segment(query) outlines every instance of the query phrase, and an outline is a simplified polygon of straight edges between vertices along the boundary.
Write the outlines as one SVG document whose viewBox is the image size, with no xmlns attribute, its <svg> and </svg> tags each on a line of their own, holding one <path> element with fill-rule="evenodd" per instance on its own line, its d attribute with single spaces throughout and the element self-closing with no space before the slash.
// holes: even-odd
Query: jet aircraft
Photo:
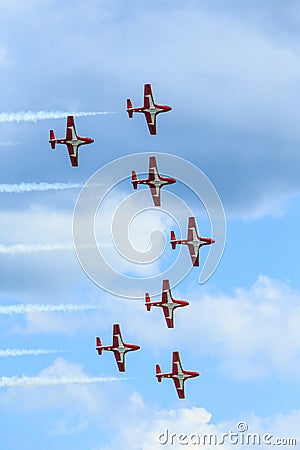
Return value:
<svg viewBox="0 0 300 450">
<path fill-rule="evenodd" d="M 198 236 L 196 224 L 195 217 L 189 217 L 188 222 L 188 230 L 187 239 L 177 240 L 174 231 L 171 231 L 171 238 L 170 242 L 173 249 L 175 249 L 177 244 L 182 244 L 188 246 L 193 266 L 199 266 L 199 251 L 202 246 L 214 244 L 215 240 L 210 238 L 206 238 Z"/>
<path fill-rule="evenodd" d="M 149 293 L 145 293 L 145 304 L 148 312 L 151 310 L 151 306 L 157 306 L 162 308 L 165 316 L 166 323 L 168 328 L 174 328 L 174 310 L 179 307 L 183 307 L 189 305 L 189 302 L 182 300 L 175 300 L 172 296 L 170 287 L 169 280 L 163 280 L 162 291 L 162 297 L 161 301 L 157 302 L 151 302 L 151 299 Z"/>
<path fill-rule="evenodd" d="M 67 145 L 68 150 L 70 159 L 72 166 L 78 166 L 78 148 L 82 145 L 90 144 L 94 142 L 94 140 L 90 138 L 82 137 L 77 135 L 74 120 L 74 116 L 67 116 L 66 137 L 60 139 L 56 139 L 55 135 L 54 130 L 50 130 L 50 138 L 49 142 L 53 150 L 56 144 L 63 144 Z"/>
<path fill-rule="evenodd" d="M 164 177 L 159 174 L 157 166 L 156 157 L 153 156 L 149 158 L 149 174 L 147 179 L 142 180 L 138 179 L 135 171 L 132 171 L 132 182 L 134 189 L 137 189 L 138 184 L 147 184 L 150 188 L 153 200 L 155 206 L 160 206 L 160 190 L 163 185 L 172 184 L 176 182 L 175 178 L 168 177 Z"/>
<path fill-rule="evenodd" d="M 174 382 L 177 391 L 178 397 L 182 399 L 185 398 L 185 394 L 184 385 L 185 380 L 189 378 L 193 378 L 199 376 L 199 373 L 197 372 L 185 370 L 182 367 L 179 352 L 174 350 L 172 360 L 172 372 L 168 373 L 162 373 L 159 364 L 156 365 L 156 375 L 158 382 L 162 382 L 162 378 L 172 378 Z"/>
<path fill-rule="evenodd" d="M 130 99 L 127 99 L 127 111 L 130 119 L 132 118 L 134 112 L 140 113 L 144 113 L 151 136 L 152 135 L 156 135 L 156 116 L 161 113 L 170 111 L 172 109 L 170 106 L 157 104 L 154 101 L 152 91 L 151 84 L 144 84 L 144 106 L 140 107 L 134 108 Z"/>
<path fill-rule="evenodd" d="M 124 343 L 122 337 L 119 324 L 113 324 L 113 341 L 112 345 L 103 346 L 99 337 L 96 337 L 96 349 L 101 356 L 103 350 L 112 351 L 114 352 L 114 355 L 120 372 L 125 372 L 125 354 L 130 351 L 140 350 L 140 346 L 132 344 L 128 344 Z"/>
</svg>

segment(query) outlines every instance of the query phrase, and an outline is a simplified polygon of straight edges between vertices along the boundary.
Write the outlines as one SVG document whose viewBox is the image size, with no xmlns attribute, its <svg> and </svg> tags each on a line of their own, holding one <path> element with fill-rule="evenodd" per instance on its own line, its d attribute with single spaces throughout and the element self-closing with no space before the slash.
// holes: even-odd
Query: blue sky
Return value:
<svg viewBox="0 0 300 450">
<path fill-rule="evenodd" d="M 244 420 L 252 433 L 270 433 L 279 438 L 297 438 L 299 447 L 300 293 L 298 270 L 300 202 L 299 153 L 300 94 L 299 5 L 296 1 L 191 1 L 100 1 L 14 0 L 0 3 L 0 75 L 1 97 L 0 126 L 0 264 L 0 307 L 1 335 L 0 349 L 53 349 L 59 353 L 1 357 L 0 383 L 1 446 L 10 450 L 57 449 L 91 450 L 183 448 L 179 442 L 162 446 L 157 439 L 166 428 L 175 433 L 225 433 Z M 195 267 L 173 290 L 174 297 L 189 300 L 190 306 L 175 313 L 176 329 L 167 331 L 160 309 L 146 313 L 142 300 L 124 299 L 106 292 L 91 281 L 82 269 L 72 248 L 72 217 L 80 188 L 54 190 L 53 183 L 84 184 L 97 170 L 114 159 L 139 152 L 161 152 L 185 158 L 207 174 L 223 202 L 227 223 L 227 240 L 223 257 L 214 275 L 203 285 L 198 284 L 199 272 Z M 95 138 L 95 143 L 80 150 L 78 168 L 71 168 L 64 146 L 51 151 L 47 138 L 51 127 L 59 138 L 65 134 L 65 119 L 7 123 L 1 113 L 15 113 L 23 111 L 107 111 L 113 114 L 76 118 L 77 133 Z M 106 345 L 111 342 L 112 324 L 120 322 L 125 341 L 141 345 L 141 351 L 127 355 L 127 380 L 109 381 L 111 377 L 121 377 L 110 352 L 98 357 L 94 347 L 98 334 Z M 125 111 L 128 96 L 136 107 L 142 104 L 143 83 L 152 82 L 155 100 L 173 106 L 173 111 L 158 118 L 158 136 L 150 136 L 143 117 L 137 115 L 130 121 Z M 157 362 L 168 372 L 173 349 L 180 351 L 184 368 L 201 372 L 201 376 L 186 383 L 187 399 L 178 400 L 171 380 L 158 384 L 153 373 Z M 150 228 L 163 230 L 167 238 L 176 221 L 154 211 L 140 214 L 130 236 L 138 251 L 148 251 Z M 133 192 L 129 181 L 114 188 L 98 213 L 99 231 L 96 239 L 106 241 L 114 210 Z M 162 191 L 163 206 L 167 209 L 168 190 L 179 197 L 196 215 L 201 235 L 209 236 L 210 228 L 205 210 L 187 188 L 178 183 Z M 21 377 L 67 379 L 69 384 L 3 386 L 6 377 Z M 150 267 L 137 267 L 133 276 L 148 277 L 172 264 L 177 254 L 167 247 L 165 255 Z M 51 183 L 52 190 L 21 193 L 3 193 L 4 186 L 23 183 Z M 125 274 L 129 270 L 126 261 L 106 247 L 104 252 L 113 266 Z M 147 190 L 139 189 L 135 206 L 151 206 Z M 8 312 L 12 305 L 24 306 L 24 313 Z M 92 377 L 106 377 L 108 382 L 86 383 Z M 54 312 L 55 305 L 66 305 L 66 311 Z M 27 305 L 47 305 L 42 312 L 37 306 L 29 311 Z M 179 206 L 177 221 L 186 221 Z M 203 249 L 201 265 L 207 256 L 207 249 Z M 85 383 L 74 383 L 80 377 Z M 228 443 L 219 447 L 232 448 Z"/>
</svg>

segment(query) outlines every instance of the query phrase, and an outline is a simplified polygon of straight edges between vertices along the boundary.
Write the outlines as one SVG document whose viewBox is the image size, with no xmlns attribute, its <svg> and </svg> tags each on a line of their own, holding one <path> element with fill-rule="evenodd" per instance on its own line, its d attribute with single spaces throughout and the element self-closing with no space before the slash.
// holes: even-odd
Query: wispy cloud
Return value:
<svg viewBox="0 0 300 450">
<path fill-rule="evenodd" d="M 50 304 L 16 304 L 18 305 L 0 306 L 0 315 L 24 314 L 34 312 L 63 312 L 82 311 L 95 310 L 100 308 L 100 306 L 92 305 L 60 304 L 56 305 Z"/>
<path fill-rule="evenodd" d="M 0 377 L 0 388 L 6 387 L 27 386 L 45 386 L 58 385 L 81 384 L 106 383 L 125 380 L 128 378 L 106 377 L 61 377 L 63 378 L 55 377 L 30 377 L 22 376 L 20 377 L 14 376 L 10 377 Z"/>
<path fill-rule="evenodd" d="M 38 183 L 31 183 L 21 182 L 23 183 L 9 184 L 4 183 L 0 184 L 0 193 L 10 193 L 14 194 L 21 193 L 34 192 L 57 191 L 65 190 L 70 189 L 79 189 L 83 187 L 83 184 L 77 183 L 60 183 L 62 182 L 48 183 L 44 182 Z"/>
<path fill-rule="evenodd" d="M 19 123 L 20 122 L 36 122 L 41 120 L 56 119 L 60 119 L 65 118 L 69 115 L 73 115 L 77 117 L 81 117 L 101 115 L 112 114 L 112 112 L 74 112 L 52 111 L 21 111 L 19 112 L 4 112 L 0 113 L 0 123 L 15 122 Z"/>
<path fill-rule="evenodd" d="M 59 353 L 63 353 L 68 352 L 64 350 L 44 349 L 6 349 L 4 350 L 0 350 L 0 357 L 14 357 L 28 355 L 34 356 L 52 354 Z"/>
</svg>

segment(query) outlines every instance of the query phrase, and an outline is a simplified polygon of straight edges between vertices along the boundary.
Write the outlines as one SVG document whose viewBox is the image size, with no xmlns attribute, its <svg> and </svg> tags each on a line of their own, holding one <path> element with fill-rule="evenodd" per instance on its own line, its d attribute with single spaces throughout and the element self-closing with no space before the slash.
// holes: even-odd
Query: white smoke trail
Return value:
<svg viewBox="0 0 300 450">
<path fill-rule="evenodd" d="M 0 123 L 11 122 L 36 122 L 41 120 L 66 118 L 69 115 L 73 115 L 76 117 L 81 117 L 101 115 L 112 114 L 112 112 L 72 112 L 52 111 L 46 112 L 48 111 L 35 111 L 37 112 L 29 111 L 22 111 L 13 113 L 9 112 L 4 112 L 0 113 Z"/>
<path fill-rule="evenodd" d="M 0 147 L 11 147 L 16 145 L 18 144 L 12 141 L 8 141 L 6 142 L 0 142 Z"/>
<path fill-rule="evenodd" d="M 44 182 L 38 183 L 27 183 L 24 182 L 16 184 L 8 184 L 4 183 L 0 184 L 0 193 L 10 193 L 14 194 L 21 193 L 34 192 L 57 191 L 65 190 L 70 189 L 78 189 L 83 187 L 83 184 L 75 183 L 60 183 L 62 182 L 48 183 Z"/>
<path fill-rule="evenodd" d="M 4 350 L 0 350 L 0 357 L 13 357 L 26 355 L 30 355 L 34 356 L 51 354 L 58 353 L 63 353 L 67 352 L 63 350 L 43 349 L 6 349 Z"/>
<path fill-rule="evenodd" d="M 70 251 L 75 249 L 73 243 L 67 243 L 65 244 L 20 244 L 6 245 L 0 244 L 0 254 L 12 255 L 24 253 L 52 252 L 53 251 Z"/>
<path fill-rule="evenodd" d="M 128 378 L 106 377 L 75 377 L 71 378 L 65 377 L 60 378 L 50 377 L 28 377 L 24 376 L 20 377 L 15 376 L 11 377 L 0 377 L 0 387 L 31 386 L 44 386 L 57 385 L 80 384 L 103 383 L 126 380 Z"/>
<path fill-rule="evenodd" d="M 13 255 L 20 254 L 45 252 L 62 251 L 70 251 L 74 250 L 74 243 L 66 243 L 64 244 L 16 244 L 8 245 L 0 244 L 0 255 Z M 97 243 L 98 246 L 103 248 L 105 247 L 109 248 L 113 246 L 112 244 L 104 243 Z M 88 245 L 77 246 L 77 248 L 93 248 L 92 244 L 86 244 Z"/>
<path fill-rule="evenodd" d="M 64 304 L 53 305 L 51 304 L 16 304 L 18 305 L 0 306 L 0 315 L 25 314 L 33 312 L 65 312 L 80 311 L 84 311 L 100 309 L 100 306 L 88 305 Z"/>
</svg>

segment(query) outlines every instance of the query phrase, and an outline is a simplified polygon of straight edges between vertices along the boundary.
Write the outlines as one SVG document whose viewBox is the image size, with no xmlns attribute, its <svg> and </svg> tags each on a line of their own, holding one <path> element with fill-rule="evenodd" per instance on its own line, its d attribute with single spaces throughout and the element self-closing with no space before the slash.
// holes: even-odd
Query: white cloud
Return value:
<svg viewBox="0 0 300 450">
<path fill-rule="evenodd" d="M 211 294 L 205 293 L 199 294 L 190 285 L 187 293 L 178 287 L 172 290 L 174 298 L 189 300 L 190 306 L 175 311 L 176 333 L 171 335 L 166 327 L 163 312 L 158 308 L 153 308 L 150 312 L 146 311 L 143 300 L 135 301 L 128 299 L 113 299 L 108 295 L 103 296 L 102 305 L 108 318 L 118 317 L 126 326 L 127 333 L 135 338 L 136 342 L 151 349 L 157 355 L 163 351 L 181 347 L 183 342 L 187 352 L 201 372 L 201 365 L 205 366 L 205 357 L 214 354 L 214 363 L 218 369 L 227 373 L 230 378 L 241 380 L 274 377 L 298 380 L 300 372 L 299 358 L 300 352 L 300 308 L 299 304 L 300 292 L 294 289 L 286 282 L 272 279 L 261 275 L 250 289 L 237 288 L 232 295 L 221 293 Z M 97 329 L 97 320 L 105 327 L 102 317 L 104 312 L 94 312 L 90 324 L 90 329 Z"/>
<path fill-rule="evenodd" d="M 102 36 L 106 36 L 109 41 L 109 47 L 102 41 L 100 53 L 95 51 L 99 43 L 87 37 L 83 42 L 79 36 L 73 36 L 78 45 L 73 46 L 74 51 L 80 49 L 96 60 L 104 57 L 108 63 L 105 69 L 101 66 L 101 75 L 107 69 L 107 76 L 114 72 L 114 78 L 124 81 L 120 68 L 128 67 L 128 53 L 126 49 L 131 48 L 130 69 L 131 77 L 125 81 L 133 87 L 145 79 L 152 79 L 154 84 L 159 80 L 159 88 L 170 95 L 183 110 L 184 115 L 191 117 L 196 113 L 238 128 L 265 131 L 267 127 L 270 133 L 298 136 L 297 127 L 299 116 L 294 88 L 298 85 L 300 77 L 300 59 L 298 49 L 292 38 L 281 41 L 264 28 L 263 24 L 222 12 L 207 12 L 194 3 L 184 7 L 161 10 L 143 8 L 135 10 L 111 32 L 110 28 L 119 18 L 117 10 L 107 21 L 96 7 L 94 13 L 102 23 Z M 148 63 L 150 49 L 153 43 L 153 33 L 160 44 L 156 49 L 150 67 Z M 142 38 L 137 41 L 129 31 L 133 29 Z M 150 23 L 152 27 L 151 37 L 143 31 L 148 28 Z M 73 15 L 80 14 L 80 5 L 73 11 Z M 60 10 L 61 21 L 63 14 L 69 14 L 69 10 Z M 185 30 L 181 33 L 173 33 L 178 29 Z M 89 23 L 92 28 L 99 25 Z M 60 58 L 56 53 L 53 58 Z"/>
<path fill-rule="evenodd" d="M 39 289 L 44 287 L 43 298 L 39 298 L 38 303 L 49 303 L 53 301 L 53 290 L 58 289 L 62 292 L 62 288 L 68 286 L 77 280 L 81 273 L 75 253 L 72 249 L 72 214 L 66 211 L 49 210 L 44 206 L 35 205 L 26 209 L 1 211 L 0 216 L 3 226 L 0 232 L 0 256 L 2 264 L 1 279 L 1 293 L 5 295 L 14 292 L 22 295 L 20 300 L 31 304 L 33 299 L 25 297 L 29 292 L 38 291 L 41 297 Z M 61 304 L 69 301 L 58 299 Z"/>
<path fill-rule="evenodd" d="M 65 76 L 71 71 L 85 69 L 87 59 L 93 66 L 93 72 L 106 80 L 113 78 L 118 90 L 131 89 L 135 93 L 138 84 L 150 79 L 164 92 L 169 92 L 168 98 L 173 98 L 182 109 L 184 116 L 191 117 L 196 113 L 235 127 L 258 130 L 268 129 L 274 133 L 297 136 L 298 110 L 298 92 L 294 90 L 300 80 L 300 61 L 298 49 L 293 37 L 285 36 L 281 40 L 278 35 L 270 33 L 262 20 L 254 21 L 234 13 L 213 10 L 209 12 L 195 2 L 171 8 L 144 7 L 127 9 L 125 17 L 120 20 L 120 10 L 124 9 L 106 2 L 100 6 L 93 1 L 88 1 L 90 15 L 84 14 L 86 6 L 77 1 L 70 12 L 69 5 L 61 5 L 57 9 L 48 8 L 46 22 L 52 25 L 44 38 L 52 43 L 47 53 L 41 52 L 39 63 L 43 70 L 53 75 L 59 62 L 61 76 Z M 69 20 L 81 23 L 81 30 L 70 30 L 66 33 L 55 33 Z M 153 35 L 159 44 L 155 49 L 155 57 L 148 64 L 153 46 Z M 67 51 L 69 56 L 66 65 L 61 62 Z M 130 77 L 124 78 L 124 69 L 130 71 Z M 145 32 L 151 23 L 151 34 Z M 45 24 L 35 23 L 37 29 Z M 77 55 L 86 55 L 78 60 Z M 127 55 L 130 47 L 130 61 Z M 183 33 L 175 33 L 179 28 Z"/>
<path fill-rule="evenodd" d="M 58 357 L 50 366 L 44 369 L 36 376 L 4 377 L 0 380 L 3 387 L 0 393 L 0 409 L 8 415 L 13 414 L 17 411 L 18 415 L 22 415 L 36 425 L 40 419 L 47 422 L 47 434 L 56 435 L 75 435 L 81 433 L 88 427 L 93 433 L 96 429 L 97 437 L 100 430 L 111 435 L 115 427 L 116 419 L 120 424 L 125 415 L 123 408 L 119 406 L 128 404 L 128 392 L 131 388 L 127 386 L 128 381 L 118 374 L 117 377 L 93 375 L 87 374 L 80 364 Z"/>
<path fill-rule="evenodd" d="M 71 320 L 65 321 L 65 316 L 53 313 L 36 314 L 28 314 L 26 328 L 18 332 L 42 333 L 49 332 L 72 335 L 82 328 L 98 335 L 100 329 L 110 337 L 111 333 L 111 323 L 126 323 L 125 340 L 132 339 L 138 344 L 152 350 L 158 359 L 161 352 L 170 351 L 176 347 L 180 349 L 183 342 L 190 359 L 200 372 L 205 365 L 206 356 L 213 354 L 216 369 L 226 373 L 230 378 L 240 380 L 263 379 L 271 376 L 286 379 L 298 379 L 300 372 L 299 358 L 300 350 L 300 339 L 299 324 L 300 320 L 299 291 L 292 289 L 288 283 L 261 275 L 250 289 L 237 288 L 231 296 L 220 292 L 214 295 L 206 293 L 194 294 L 191 285 L 188 292 L 182 292 L 179 286 L 171 290 L 174 298 L 189 300 L 190 306 L 175 311 L 176 334 L 170 334 L 166 326 L 162 310 L 156 307 L 147 313 L 143 299 L 137 300 L 115 298 L 108 294 L 96 295 L 92 292 L 86 296 L 92 305 L 97 303 L 102 307 L 98 311 L 74 313 Z"/>
<path fill-rule="evenodd" d="M 100 447 L 101 450 L 113 448 L 140 450 L 148 450 L 162 448 L 168 448 L 176 450 L 184 448 L 193 449 L 199 447 L 209 449 L 216 445 L 209 445 L 210 440 L 220 448 L 229 450 L 233 447 L 239 449 L 245 448 L 244 442 L 248 439 L 252 442 L 252 434 L 258 434 L 262 448 L 268 448 L 278 438 L 291 438 L 299 441 L 300 437 L 298 423 L 300 416 L 300 411 L 292 411 L 287 414 L 280 414 L 269 417 L 261 417 L 253 415 L 242 420 L 214 423 L 212 416 L 208 411 L 200 407 L 191 407 L 169 410 L 151 411 L 147 417 L 138 418 L 132 423 L 125 423 L 119 434 L 110 447 Z M 248 429 L 244 432 L 239 432 L 238 426 L 243 426 L 244 423 Z M 265 444 L 263 440 L 265 433 L 272 436 Z M 226 436 L 227 433 L 232 437 Z"/>
<path fill-rule="evenodd" d="M 52 274 L 57 273 L 57 280 L 65 278 L 65 283 L 69 284 L 76 275 L 72 266 L 76 264 L 76 273 L 81 270 L 76 258 L 73 244 L 72 227 L 73 214 L 67 211 L 51 209 L 38 204 L 34 204 L 25 210 L 0 211 L 0 218 L 2 226 L 0 233 L 0 254 L 4 262 L 6 258 L 6 280 L 11 269 L 16 277 L 17 270 L 21 270 L 22 276 L 35 268 L 38 261 L 40 271 L 44 262 L 48 271 L 51 266 Z M 155 259 L 161 252 L 164 247 L 160 239 L 150 244 L 150 236 L 153 230 L 160 230 L 164 235 L 170 219 L 164 214 L 152 209 L 143 213 L 135 218 L 121 216 L 118 220 L 122 225 L 132 249 L 139 255 L 144 255 L 147 251 L 154 255 L 154 261 L 147 264 L 141 264 L 130 262 L 130 255 L 120 253 L 115 246 L 119 247 L 121 241 L 113 241 L 111 223 L 121 202 L 129 194 L 117 191 L 113 193 L 101 205 L 95 224 L 95 234 L 101 252 L 106 260 L 114 269 L 123 273 L 132 272 L 139 276 L 149 276 L 160 272 L 160 261 Z M 23 191 L 29 189 L 62 189 L 72 187 L 77 188 L 81 184 L 57 183 L 47 185 L 30 183 L 32 184 L 8 185 L 2 185 L 4 190 Z M 18 266 L 20 256 L 27 261 L 26 268 L 22 265 Z M 144 209 L 143 200 L 139 197 L 140 210 Z M 58 257 L 50 256 L 52 252 L 59 253 Z M 114 235 L 114 239 L 121 229 L 118 225 L 117 231 Z M 64 270 L 60 270 L 62 264 L 65 264 Z M 147 190 L 144 195 L 151 195 Z M 17 264 L 10 264 L 16 260 Z"/>
<path fill-rule="evenodd" d="M 162 235 L 167 236 L 166 230 L 170 225 L 170 218 L 165 214 L 159 210 L 155 210 L 152 204 L 149 189 L 136 193 L 131 197 L 125 192 L 117 192 L 107 196 L 100 206 L 96 219 L 95 225 L 97 242 L 102 242 L 111 243 L 111 247 L 100 248 L 104 258 L 114 269 L 122 273 L 132 273 L 138 276 L 150 276 L 160 272 L 160 266 L 159 257 L 164 247 L 162 240 Z M 156 239 L 154 243 L 151 234 L 155 230 L 160 230 L 160 239 Z M 142 264 L 137 261 L 149 262 Z M 111 227 L 114 222 L 115 228 Z M 130 195 L 133 193 L 129 191 Z"/>
<path fill-rule="evenodd" d="M 265 432 L 272 436 L 272 442 L 278 438 L 287 438 L 300 439 L 299 429 L 300 411 L 296 410 L 285 414 L 280 413 L 267 417 L 261 417 L 254 414 L 248 414 L 244 417 L 215 423 L 212 414 L 203 407 L 197 406 L 177 408 L 166 410 L 156 409 L 152 403 L 146 403 L 139 392 L 119 389 L 117 383 L 112 390 L 107 383 L 105 391 L 95 384 L 84 386 L 78 385 L 50 386 L 30 386 L 26 383 L 19 382 L 18 390 L 10 388 L 0 394 L 0 406 L 10 412 L 16 408 L 19 414 L 22 410 L 28 414 L 42 414 L 47 411 L 55 411 L 56 416 L 51 432 L 58 435 L 67 434 L 75 435 L 92 426 L 90 430 L 105 431 L 114 430 L 109 436 L 109 440 L 103 445 L 95 443 L 93 448 L 100 450 L 120 449 L 145 450 L 156 448 L 172 448 L 178 450 L 183 447 L 182 442 L 188 443 L 183 448 L 195 448 L 195 439 L 203 443 L 204 435 L 211 436 L 219 442 L 224 441 L 220 448 L 227 449 L 233 448 L 228 438 L 222 434 L 231 432 L 238 434 L 238 443 L 234 446 L 238 449 L 244 448 L 241 436 L 252 433 L 259 434 L 262 440 Z M 50 380 L 63 379 L 72 380 L 89 378 L 80 365 L 58 358 L 52 365 L 40 372 L 38 379 Z M 237 432 L 240 422 L 246 423 L 247 432 Z M 107 414 L 107 411 L 114 411 L 114 414 Z"/>
<path fill-rule="evenodd" d="M 293 289 L 287 283 L 261 275 L 250 289 L 240 288 L 236 289 L 233 295 L 227 295 L 220 293 L 216 295 L 189 296 L 190 308 L 186 313 L 185 319 L 177 322 L 178 328 L 186 345 L 191 348 L 194 341 L 201 343 L 203 354 L 213 352 L 220 362 L 221 367 L 234 378 L 243 379 L 259 378 L 276 374 L 276 376 L 298 379 L 300 371 L 299 359 L 300 351 L 300 337 L 299 326 L 300 320 L 299 291 Z M 191 317 L 198 317 L 199 321 L 193 321 Z"/>
<path fill-rule="evenodd" d="M 229 207 L 227 210 L 228 216 L 235 218 L 240 218 L 243 220 L 254 220 L 259 219 L 265 216 L 269 216 L 273 218 L 279 218 L 288 213 L 287 203 L 289 199 L 299 200 L 300 196 L 297 187 L 287 190 L 284 188 L 277 190 L 267 188 L 266 192 L 262 193 L 265 187 L 261 186 L 259 190 L 261 194 L 257 193 L 255 201 L 249 198 L 244 202 L 244 206 L 242 206 L 237 202 Z"/>
<path fill-rule="evenodd" d="M 105 395 L 102 394 L 103 388 L 102 389 L 96 384 L 107 383 L 111 381 L 119 381 L 114 377 L 110 377 L 90 376 L 83 370 L 82 366 L 74 362 L 68 361 L 62 358 L 57 358 L 50 366 L 44 369 L 36 376 L 31 377 L 23 376 L 2 377 L 0 381 L 0 386 L 9 388 L 5 392 L 1 393 L 0 400 L 1 405 L 13 409 L 18 405 L 19 410 L 35 411 L 40 410 L 72 410 L 72 403 L 74 407 L 73 411 L 82 411 L 89 417 L 97 413 L 98 407 Z M 119 377 L 120 382 L 123 382 L 122 377 Z M 13 389 L 14 386 L 18 386 L 18 389 Z"/>
<path fill-rule="evenodd" d="M 43 243 L 72 242 L 72 214 L 67 212 L 61 211 L 50 210 L 43 206 L 38 205 L 34 205 L 25 210 L 5 211 L 0 211 L 0 218 L 3 225 L 1 236 L 1 244 L 15 244 L 36 243 L 41 244 Z"/>
<path fill-rule="evenodd" d="M 99 102 L 93 94 L 100 80 L 106 103 L 122 105 L 127 95 L 134 96 L 134 101 L 140 101 L 143 81 L 152 81 L 157 99 L 172 103 L 174 110 L 167 120 L 173 130 L 181 123 L 189 134 L 186 139 L 188 151 L 198 159 L 200 154 L 209 157 L 213 171 L 221 171 L 215 178 L 228 192 L 230 206 L 236 203 L 235 211 L 249 217 L 258 217 L 265 214 L 276 214 L 290 195 L 299 192 L 299 178 L 293 168 L 298 166 L 298 154 L 295 150 L 298 144 L 300 59 L 298 46 L 293 33 L 280 34 L 271 32 L 260 9 L 254 11 L 254 15 L 239 14 L 240 8 L 219 9 L 192 2 L 158 9 L 156 5 L 137 7 L 137 1 L 125 10 L 122 2 L 113 3 L 89 1 L 88 3 L 74 2 L 71 9 L 67 3 L 54 9 L 52 1 L 42 5 L 46 11 L 41 22 L 38 2 L 31 2 L 28 8 L 16 7 L 16 30 L 20 19 L 32 25 L 34 36 L 29 34 L 26 48 L 31 48 L 38 34 L 43 44 L 34 48 L 35 61 L 29 60 L 37 74 L 43 74 L 40 90 L 52 92 L 55 84 L 55 94 L 50 98 L 59 105 L 80 104 L 79 97 Z M 213 124 L 216 134 L 225 132 L 225 138 L 214 144 L 213 152 L 209 142 L 202 142 L 201 154 L 198 145 L 194 149 L 196 133 L 191 135 L 191 123 L 195 131 L 202 122 Z M 73 80 L 82 79 L 82 86 L 89 85 L 82 95 L 74 96 L 74 84 L 66 86 L 65 81 L 71 73 Z M 27 83 L 30 97 L 35 98 L 37 86 Z M 80 23 L 80 28 L 66 30 L 65 22 Z M 153 41 L 160 42 L 149 65 L 149 57 L 153 52 Z M 178 153 L 177 143 L 174 132 L 170 144 Z M 93 71 L 86 71 L 86 60 L 93 67 Z M 220 164 L 215 156 L 216 152 L 223 155 Z M 227 171 L 223 181 L 224 159 Z M 249 134 L 254 136 L 249 143 Z M 90 14 L 84 14 L 87 7 Z M 285 145 L 281 150 L 277 145 Z M 20 68 L 23 62 L 20 56 Z"/>
</svg>

